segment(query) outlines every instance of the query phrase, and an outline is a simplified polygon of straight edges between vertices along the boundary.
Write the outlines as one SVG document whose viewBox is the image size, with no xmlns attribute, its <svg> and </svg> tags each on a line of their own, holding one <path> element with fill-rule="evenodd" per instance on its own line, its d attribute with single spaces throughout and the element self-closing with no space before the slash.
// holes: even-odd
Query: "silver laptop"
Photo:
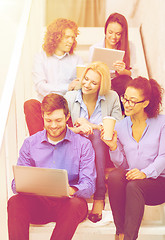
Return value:
<svg viewBox="0 0 165 240">
<path fill-rule="evenodd" d="M 118 61 L 122 61 L 124 56 L 125 51 L 112 49 L 104 48 L 95 47 L 93 53 L 92 58 L 92 62 L 95 61 L 100 61 L 106 63 L 110 69 L 110 70 L 114 70 L 113 63 L 115 63 L 118 59 Z"/>
<path fill-rule="evenodd" d="M 69 190 L 68 175 L 66 170 L 64 169 L 57 169 L 41 168 L 35 167 L 17 166 L 13 166 L 13 170 L 16 187 L 17 192 L 33 194 L 44 196 L 55 197 L 69 197 Z"/>
</svg>

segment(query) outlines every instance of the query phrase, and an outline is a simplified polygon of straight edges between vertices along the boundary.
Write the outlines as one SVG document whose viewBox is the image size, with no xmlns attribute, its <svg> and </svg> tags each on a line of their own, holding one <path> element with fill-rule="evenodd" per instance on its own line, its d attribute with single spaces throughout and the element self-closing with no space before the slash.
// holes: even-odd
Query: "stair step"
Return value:
<svg viewBox="0 0 165 240">
<path fill-rule="evenodd" d="M 73 238 L 73 240 L 89 240 L 87 239 L 94 240 L 98 240 L 102 239 L 105 240 L 109 240 L 114 239 L 115 230 L 115 226 L 111 218 L 111 217 L 105 221 L 101 224 L 100 222 L 96 223 L 97 224 L 90 222 L 87 218 L 84 222 L 80 223 Z M 142 225 L 139 232 L 139 236 L 138 240 L 165 240 L 165 227 L 163 224 L 162 226 L 158 225 L 152 225 L 142 224 Z M 30 240 L 34 240 L 38 239 L 43 240 L 50 239 L 51 234 L 55 225 L 55 223 L 50 223 L 46 225 L 32 225 L 30 228 Z M 110 212 L 109 215 L 111 215 Z M 107 212 L 109 211 L 104 211 Z"/>
</svg>

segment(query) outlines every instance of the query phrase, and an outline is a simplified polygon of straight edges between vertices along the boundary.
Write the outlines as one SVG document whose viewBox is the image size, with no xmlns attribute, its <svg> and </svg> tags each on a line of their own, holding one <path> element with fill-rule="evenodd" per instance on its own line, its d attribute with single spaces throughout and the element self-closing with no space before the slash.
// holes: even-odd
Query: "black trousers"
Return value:
<svg viewBox="0 0 165 240">
<path fill-rule="evenodd" d="M 165 202 L 165 177 L 159 177 L 156 179 L 149 178 L 147 179 L 142 179 L 134 180 L 130 181 L 126 180 L 125 175 L 127 171 L 122 169 L 116 169 L 109 173 L 108 184 L 108 191 L 110 204 L 112 211 L 116 228 L 116 234 L 124 233 L 124 240 L 133 240 L 137 239 L 140 226 L 144 212 L 144 205 L 157 205 L 161 204 Z"/>
<path fill-rule="evenodd" d="M 29 240 L 29 227 L 30 223 L 35 224 L 45 224 L 51 222 L 56 222 L 56 225 L 51 236 L 51 240 L 70 240 L 73 236 L 76 229 L 79 223 L 84 220 L 87 215 L 88 210 L 86 201 L 84 199 L 75 197 L 73 198 L 58 198 L 38 197 L 33 195 L 17 194 L 9 199 L 8 204 L 8 224 L 9 240 Z"/>
</svg>

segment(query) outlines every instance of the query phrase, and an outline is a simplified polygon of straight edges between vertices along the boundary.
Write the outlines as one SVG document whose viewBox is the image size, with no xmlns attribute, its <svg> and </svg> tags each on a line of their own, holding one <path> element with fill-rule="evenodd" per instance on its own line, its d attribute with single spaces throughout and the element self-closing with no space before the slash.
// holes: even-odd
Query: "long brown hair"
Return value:
<svg viewBox="0 0 165 240">
<path fill-rule="evenodd" d="M 108 18 L 105 24 L 104 31 L 106 35 L 107 28 L 109 24 L 110 23 L 115 22 L 119 23 L 122 27 L 122 32 L 120 41 L 117 44 L 117 49 L 126 51 L 125 52 L 125 53 L 123 61 L 125 62 L 127 70 L 128 69 L 130 69 L 130 52 L 129 48 L 128 33 L 128 24 L 126 18 L 122 15 L 118 13 L 112 13 Z"/>
</svg>

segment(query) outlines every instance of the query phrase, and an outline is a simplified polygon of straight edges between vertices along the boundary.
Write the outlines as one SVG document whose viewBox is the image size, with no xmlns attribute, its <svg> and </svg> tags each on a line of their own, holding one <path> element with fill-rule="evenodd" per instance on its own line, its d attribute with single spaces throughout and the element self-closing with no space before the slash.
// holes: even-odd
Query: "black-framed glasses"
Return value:
<svg viewBox="0 0 165 240">
<path fill-rule="evenodd" d="M 120 97 L 122 103 L 125 104 L 127 102 L 129 103 L 127 104 L 131 107 L 134 107 L 136 104 L 144 102 L 145 100 L 140 101 L 136 102 L 131 100 L 129 100 L 123 96 Z"/>
</svg>

